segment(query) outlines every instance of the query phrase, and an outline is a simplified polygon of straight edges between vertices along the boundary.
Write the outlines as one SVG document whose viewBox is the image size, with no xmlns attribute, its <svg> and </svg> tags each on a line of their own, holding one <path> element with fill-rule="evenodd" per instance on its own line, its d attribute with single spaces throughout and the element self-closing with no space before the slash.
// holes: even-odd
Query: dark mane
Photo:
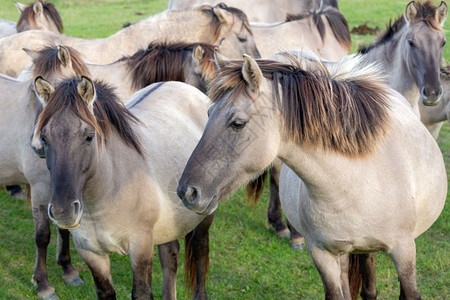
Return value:
<svg viewBox="0 0 450 300">
<path fill-rule="evenodd" d="M 386 87 L 382 79 L 368 75 L 366 80 L 360 75 L 338 80 L 333 79 L 326 71 L 314 73 L 301 69 L 297 66 L 268 60 L 256 60 L 264 77 L 272 81 L 272 91 L 276 102 L 281 112 L 286 132 L 295 142 L 305 145 L 318 146 L 326 150 L 332 150 L 347 155 L 363 155 L 369 153 L 374 149 L 379 137 L 383 135 L 388 125 L 388 115 L 389 99 L 382 93 L 386 93 Z M 212 101 L 216 102 L 226 96 L 226 101 L 232 101 L 243 93 L 250 97 L 247 85 L 242 76 L 242 61 L 233 61 L 220 68 L 219 79 L 212 84 L 209 96 Z M 360 66 L 353 67 L 353 71 L 359 70 Z"/>
<path fill-rule="evenodd" d="M 288 22 L 305 19 L 311 17 L 323 41 L 325 34 L 325 25 L 322 19 L 322 14 L 326 17 L 335 37 L 340 44 L 344 46 L 349 50 L 351 49 L 351 37 L 350 32 L 347 21 L 343 15 L 339 10 L 334 7 L 330 6 L 326 6 L 316 11 L 310 11 L 304 12 L 297 14 L 287 14 L 286 21 Z"/>
<path fill-rule="evenodd" d="M 96 81 L 94 83 L 96 90 L 96 99 L 94 103 L 93 115 L 77 91 L 77 87 L 81 80 L 78 78 L 73 78 L 59 84 L 56 88 L 54 93 L 50 97 L 46 105 L 40 115 L 37 123 L 35 136 L 39 134 L 42 129 L 54 114 L 62 109 L 69 109 L 77 115 L 81 119 L 95 128 L 99 136 L 102 136 L 106 143 L 113 127 L 116 130 L 125 143 L 136 150 L 140 155 L 144 154 L 138 138 L 132 130 L 131 123 L 136 123 L 140 121 L 128 110 L 123 106 L 114 92 L 114 89 L 105 83 Z"/>
<path fill-rule="evenodd" d="M 202 60 L 201 60 L 203 79 L 208 80 L 215 72 L 215 66 L 213 61 L 214 49 L 215 46 L 203 43 L 187 43 L 181 42 L 177 43 L 161 42 L 153 42 L 144 50 L 140 50 L 130 57 L 124 57 L 118 61 L 126 61 L 127 66 L 131 74 L 134 89 L 140 89 L 153 83 L 163 81 L 177 81 L 186 82 L 185 72 L 186 65 L 192 58 L 193 49 L 199 44 L 205 52 Z"/>
<path fill-rule="evenodd" d="M 203 5 L 198 8 L 204 13 L 204 14 L 209 15 L 212 20 L 213 35 L 215 40 L 217 41 L 219 39 L 220 31 L 222 25 L 220 21 L 216 15 L 214 13 L 213 9 L 214 7 L 210 5 Z M 233 7 L 229 7 L 225 4 L 220 2 L 217 6 L 220 8 L 225 10 L 231 13 L 235 16 L 239 18 L 243 23 L 243 26 L 251 33 L 249 34 L 253 34 L 251 28 L 251 27 L 246 14 L 241 10 Z"/>
<path fill-rule="evenodd" d="M 362 54 L 368 53 L 371 50 L 379 46 L 387 43 L 392 40 L 396 33 L 400 31 L 406 23 L 405 18 L 402 13 L 392 24 L 392 20 L 390 20 L 385 31 L 373 42 L 369 45 L 360 47 L 357 51 Z M 424 22 L 430 27 L 436 30 L 442 31 L 442 29 L 435 19 L 436 8 L 429 0 L 423 3 L 415 2 L 415 6 L 417 10 L 417 14 L 413 20 L 411 20 L 411 24 L 416 24 L 420 22 Z"/>
<path fill-rule="evenodd" d="M 33 9 L 34 4 L 30 4 L 23 10 L 20 16 L 16 26 L 17 31 L 20 32 L 29 29 L 38 29 L 35 19 L 35 13 Z M 37 0 L 41 3 L 43 7 L 43 11 L 44 15 L 48 20 L 53 22 L 57 28 L 60 33 L 63 33 L 64 29 L 63 23 L 60 15 L 53 4 L 45 2 L 47 1 Z M 27 28 L 27 24 L 29 25 Z"/>
<path fill-rule="evenodd" d="M 33 58 L 33 73 L 34 77 L 41 76 L 44 78 L 49 78 L 53 74 L 59 72 L 64 66 L 58 57 L 58 46 L 54 45 L 46 46 L 37 52 L 37 56 Z M 77 76 L 89 76 L 89 71 L 86 65 L 81 57 L 81 54 L 76 50 L 67 46 L 63 46 L 69 51 L 70 55 L 72 68 Z"/>
</svg>

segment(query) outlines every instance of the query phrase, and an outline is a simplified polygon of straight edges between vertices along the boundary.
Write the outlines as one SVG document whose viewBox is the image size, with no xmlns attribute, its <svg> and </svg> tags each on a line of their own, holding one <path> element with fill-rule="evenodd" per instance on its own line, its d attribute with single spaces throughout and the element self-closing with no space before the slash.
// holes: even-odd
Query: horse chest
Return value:
<svg viewBox="0 0 450 300">
<path fill-rule="evenodd" d="M 106 253 L 117 253 L 123 255 L 127 255 L 129 246 L 128 239 L 123 239 L 122 235 L 112 228 L 105 226 L 99 222 L 91 222 L 84 220 L 84 222 L 77 228 L 70 231 L 74 238 L 75 246 L 78 248 L 101 254 Z"/>
</svg>

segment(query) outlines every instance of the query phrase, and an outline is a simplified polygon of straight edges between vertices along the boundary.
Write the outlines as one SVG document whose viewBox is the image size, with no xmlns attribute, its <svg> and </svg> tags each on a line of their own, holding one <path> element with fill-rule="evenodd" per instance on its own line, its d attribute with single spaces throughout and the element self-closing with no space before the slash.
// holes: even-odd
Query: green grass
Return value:
<svg viewBox="0 0 450 300">
<path fill-rule="evenodd" d="M 241 190 L 225 201 L 221 203 L 211 229 L 210 272 L 207 289 L 211 299 L 323 299 L 323 290 L 319 275 L 306 251 L 294 252 L 289 248 L 287 240 L 280 240 L 274 236 L 272 231 L 266 229 L 267 189 L 262 200 L 256 207 L 245 204 Z M 34 263 L 35 252 L 32 217 L 29 204 L 11 198 L 1 190 L 0 198 L 0 299 L 36 299 L 36 293 L 30 280 Z M 52 1 L 61 13 L 67 34 L 82 37 L 103 37 L 118 31 L 125 22 L 134 22 L 146 16 L 164 10 L 167 1 L 105 1 L 70 0 L 66 1 Z M 449 219 L 450 207 L 446 205 L 441 216 L 430 230 L 417 239 L 417 273 L 418 283 L 423 299 L 450 299 L 450 246 L 450 226 Z M 341 0 L 339 4 L 351 27 L 369 21 L 369 26 L 378 26 L 383 29 L 390 18 L 395 18 L 401 14 L 408 1 L 374 0 Z M 55 239 L 51 240 L 48 258 L 48 268 L 51 282 L 61 299 L 95 299 L 94 285 L 89 271 L 76 252 L 72 250 L 74 263 L 86 284 L 81 287 L 66 287 L 61 280 L 61 271 L 55 264 Z M 394 299 L 398 297 L 399 291 L 396 272 L 389 257 L 379 253 L 377 265 L 377 285 L 380 299 Z M 119 299 L 130 298 L 132 277 L 130 264 L 127 257 L 112 255 L 112 264 L 114 283 Z M 445 124 L 438 141 L 444 155 L 448 172 L 450 171 L 450 124 Z M 12 1 L 0 0 L 0 18 L 16 20 L 18 15 Z M 161 298 L 162 277 L 157 256 L 155 256 L 153 279 L 155 298 Z M 179 268 L 177 296 L 181 299 L 189 298 L 183 285 L 183 269 Z M 374 36 L 364 37 L 353 35 L 353 44 L 370 41 Z M 450 60 L 450 47 L 446 46 L 444 57 Z M 180 266 L 184 259 L 182 250 Z"/>
</svg>

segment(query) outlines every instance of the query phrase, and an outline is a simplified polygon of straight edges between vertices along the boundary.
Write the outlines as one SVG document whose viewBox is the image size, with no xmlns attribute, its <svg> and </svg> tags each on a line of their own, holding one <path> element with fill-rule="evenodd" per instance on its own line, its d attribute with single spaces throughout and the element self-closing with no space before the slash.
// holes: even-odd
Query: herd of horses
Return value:
<svg viewBox="0 0 450 300">
<path fill-rule="evenodd" d="M 72 235 L 77 251 L 91 270 L 99 300 L 116 298 L 112 281 L 109 254 L 116 253 L 129 256 L 133 272 L 132 298 L 140 300 L 152 297 L 151 278 L 154 246 L 157 245 L 163 273 L 163 299 L 175 299 L 179 244 L 178 239 L 185 237 L 186 277 L 195 299 L 207 299 L 206 283 L 209 251 L 209 229 L 220 201 L 247 183 L 248 196 L 257 200 L 261 194 L 266 176 L 270 176 L 269 222 L 279 236 L 290 234 L 292 248 L 307 248 L 322 279 L 326 299 L 356 299 L 362 279 L 361 296 L 365 299 L 376 299 L 375 252 L 384 251 L 392 258 L 399 277 L 401 299 L 420 299 L 416 278 L 416 256 L 415 239 L 434 223 L 442 211 L 447 193 L 447 178 L 442 154 L 435 141 L 443 122 L 450 120 L 450 70 L 441 67 L 445 37 L 442 27 L 447 17 L 447 4 L 412 1 L 379 38 L 353 55 L 348 55 L 351 45 L 349 27 L 336 1 L 285 0 L 281 1 L 170 1 L 168 10 L 125 27 L 107 38 L 84 39 L 63 35 L 62 19 L 52 4 L 38 0 L 29 6 L 16 4 L 21 16 L 18 23 L 0 20 L 0 127 L 4 129 L 0 139 L 0 185 L 29 184 L 37 251 L 33 278 L 41 299 L 59 299 L 48 279 L 46 258 L 50 235 L 50 221 L 58 226 L 58 259 L 66 284 L 84 284 L 70 259 L 69 240 Z M 287 218 L 287 225 L 282 218 L 281 207 Z"/>
</svg>

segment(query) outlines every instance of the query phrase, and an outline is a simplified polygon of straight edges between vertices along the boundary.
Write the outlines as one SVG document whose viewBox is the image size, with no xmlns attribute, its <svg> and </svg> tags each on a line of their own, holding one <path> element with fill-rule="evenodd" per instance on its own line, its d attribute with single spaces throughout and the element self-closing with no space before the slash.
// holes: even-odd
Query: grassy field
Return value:
<svg viewBox="0 0 450 300">
<path fill-rule="evenodd" d="M 245 204 L 241 190 L 220 205 L 211 232 L 210 274 L 207 289 L 211 299 L 323 299 L 323 291 L 320 278 L 306 251 L 292 252 L 287 241 L 276 238 L 271 231 L 266 229 L 267 190 L 262 202 L 255 207 Z M 10 198 L 1 190 L 0 198 L 0 299 L 36 299 L 35 290 L 30 280 L 34 263 L 35 248 L 33 237 L 33 223 L 29 204 Z M 69 0 L 65 1 L 52 1 L 60 12 L 66 29 L 65 34 L 82 37 L 104 37 L 120 29 L 125 22 L 132 22 L 165 9 L 167 5 L 166 0 L 148 1 L 127 1 L 105 0 L 99 1 Z M 418 283 L 423 299 L 450 299 L 450 236 L 449 207 L 447 203 L 441 216 L 431 229 L 417 239 L 417 273 Z M 368 22 L 368 26 L 384 28 L 389 19 L 400 15 L 409 1 L 376 0 L 340 0 L 339 4 L 351 27 Z M 60 277 L 61 273 L 55 262 L 55 238 L 49 248 L 48 260 L 50 280 L 61 299 L 95 299 L 94 285 L 89 270 L 73 249 L 73 262 L 86 283 L 80 287 L 66 287 Z M 380 299 L 394 299 L 398 297 L 399 290 L 396 272 L 389 258 L 383 254 L 378 254 L 377 285 Z M 112 264 L 114 283 L 119 299 L 130 299 L 132 274 L 128 258 L 112 254 Z M 447 123 L 441 132 L 438 142 L 444 155 L 448 172 L 450 172 L 450 127 Z M 12 0 L 0 0 L 0 18 L 17 20 L 18 16 Z M 153 288 L 156 299 L 161 298 L 162 275 L 156 255 L 155 260 Z M 183 270 L 180 269 L 178 277 L 178 298 L 183 299 L 189 298 L 183 284 Z M 357 36 L 353 35 L 354 49 L 357 44 L 369 41 L 373 36 Z M 450 47 L 446 46 L 444 58 L 450 59 Z M 450 28 L 449 20 L 445 27 Z"/>
</svg>

